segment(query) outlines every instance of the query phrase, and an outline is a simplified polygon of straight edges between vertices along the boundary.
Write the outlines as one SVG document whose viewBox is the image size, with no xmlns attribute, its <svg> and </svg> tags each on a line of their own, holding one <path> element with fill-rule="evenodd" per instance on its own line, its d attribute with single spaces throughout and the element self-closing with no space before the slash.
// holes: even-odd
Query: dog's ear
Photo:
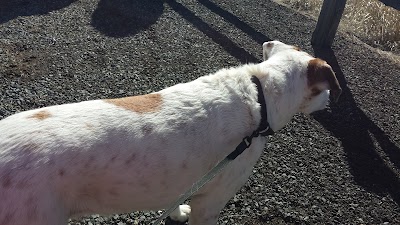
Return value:
<svg viewBox="0 0 400 225">
<path fill-rule="evenodd" d="M 308 62 L 307 73 L 308 85 L 310 88 L 321 87 L 326 88 L 330 90 L 330 93 L 334 101 L 337 102 L 341 94 L 342 90 L 336 77 L 334 72 L 329 64 L 325 61 L 318 58 L 314 58 L 316 59 L 313 59 Z"/>
<path fill-rule="evenodd" d="M 264 42 L 262 48 L 263 46 L 263 61 L 265 61 L 271 56 L 272 50 L 276 44 L 277 45 L 280 42 L 278 41 L 267 41 L 269 42 Z"/>
<path fill-rule="evenodd" d="M 271 50 L 274 44 L 272 44 L 274 43 L 270 41 L 268 42 L 264 42 L 262 48 L 263 46 L 263 61 L 266 61 L 268 58 L 269 57 L 268 54 Z"/>
</svg>

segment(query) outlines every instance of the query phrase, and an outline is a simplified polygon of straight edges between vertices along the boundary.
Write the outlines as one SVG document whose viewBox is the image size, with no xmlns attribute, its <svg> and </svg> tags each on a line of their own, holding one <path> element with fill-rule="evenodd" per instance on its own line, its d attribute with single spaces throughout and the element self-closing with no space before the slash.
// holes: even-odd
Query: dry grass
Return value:
<svg viewBox="0 0 400 225">
<path fill-rule="evenodd" d="M 368 44 L 386 51 L 390 51 L 396 54 L 400 55 L 400 11 L 386 6 L 382 3 L 376 0 L 348 0 L 346 6 L 341 22 L 340 28 L 350 32 Z M 313 16 L 318 17 L 322 4 L 323 0 L 275 0 L 276 2 L 283 3 L 297 10 L 305 12 Z"/>
</svg>

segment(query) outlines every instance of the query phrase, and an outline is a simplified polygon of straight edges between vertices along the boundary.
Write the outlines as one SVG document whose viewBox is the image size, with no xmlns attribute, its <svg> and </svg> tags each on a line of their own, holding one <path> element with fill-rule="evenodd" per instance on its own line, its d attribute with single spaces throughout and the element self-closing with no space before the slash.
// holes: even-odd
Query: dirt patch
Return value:
<svg viewBox="0 0 400 225">
<path fill-rule="evenodd" d="M 43 59 L 44 61 L 43 53 L 39 52 L 29 45 L 21 43 L 12 43 L 8 44 L 0 41 L 0 51 L 1 57 L 4 61 L 1 62 L 1 69 L 0 74 L 3 74 L 4 77 L 12 77 L 31 78 L 36 75 L 45 73 L 46 69 L 43 65 Z"/>
</svg>

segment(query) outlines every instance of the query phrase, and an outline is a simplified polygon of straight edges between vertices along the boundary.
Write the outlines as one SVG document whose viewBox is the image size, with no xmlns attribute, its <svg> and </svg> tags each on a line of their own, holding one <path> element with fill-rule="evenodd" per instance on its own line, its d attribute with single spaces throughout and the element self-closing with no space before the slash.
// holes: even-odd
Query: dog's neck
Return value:
<svg viewBox="0 0 400 225">
<path fill-rule="evenodd" d="M 275 73 L 260 73 L 258 76 L 259 79 L 264 88 L 264 94 L 266 101 L 267 107 L 268 121 L 270 124 L 271 128 L 275 131 L 282 129 L 286 124 L 290 122 L 294 115 L 299 112 L 299 108 L 303 99 L 304 93 L 301 84 L 297 84 L 297 82 L 303 82 L 300 80 L 293 80 L 297 78 L 295 76 L 283 77 L 275 77 L 271 74 Z M 290 81 L 282 79 L 293 79 Z"/>
<path fill-rule="evenodd" d="M 292 81 L 288 82 L 283 80 L 288 78 L 278 77 L 274 77 L 269 71 L 270 68 L 265 69 L 265 65 L 259 64 L 249 64 L 243 67 L 240 71 L 235 68 L 224 70 L 222 73 L 216 74 L 221 83 L 225 83 L 228 85 L 234 85 L 237 87 L 230 89 L 238 91 L 236 94 L 241 96 L 242 101 L 247 105 L 252 116 L 251 121 L 253 125 L 250 129 L 257 129 L 261 120 L 260 107 L 257 96 L 258 94 L 257 89 L 251 79 L 253 75 L 259 79 L 263 88 L 263 93 L 266 101 L 268 122 L 269 122 L 271 128 L 275 131 L 282 129 L 298 111 L 303 98 L 302 88 L 292 82 L 299 82 L 297 81 Z M 292 87 L 288 87 L 289 84 Z"/>
</svg>

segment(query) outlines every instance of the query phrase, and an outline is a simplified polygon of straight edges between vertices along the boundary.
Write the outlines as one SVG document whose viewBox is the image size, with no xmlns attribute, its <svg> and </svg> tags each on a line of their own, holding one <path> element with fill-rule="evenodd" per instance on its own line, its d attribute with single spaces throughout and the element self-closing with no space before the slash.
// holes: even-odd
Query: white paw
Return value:
<svg viewBox="0 0 400 225">
<path fill-rule="evenodd" d="M 181 222 L 185 222 L 188 221 L 191 210 L 191 209 L 189 205 L 181 205 L 173 211 L 170 215 L 170 218 L 175 221 Z"/>
</svg>

